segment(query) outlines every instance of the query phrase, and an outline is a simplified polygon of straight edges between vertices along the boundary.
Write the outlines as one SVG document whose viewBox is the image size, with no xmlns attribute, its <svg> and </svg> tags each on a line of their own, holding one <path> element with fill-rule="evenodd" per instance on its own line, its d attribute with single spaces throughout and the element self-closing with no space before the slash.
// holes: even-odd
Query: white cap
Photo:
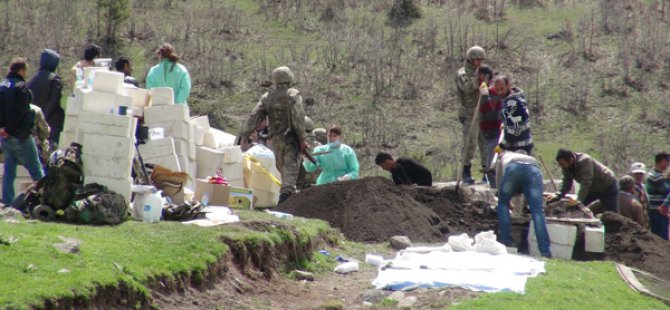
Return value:
<svg viewBox="0 0 670 310">
<path fill-rule="evenodd" d="M 630 170 L 632 174 L 641 173 L 647 173 L 645 164 L 637 162 L 638 163 L 633 163 L 630 168 Z"/>
</svg>

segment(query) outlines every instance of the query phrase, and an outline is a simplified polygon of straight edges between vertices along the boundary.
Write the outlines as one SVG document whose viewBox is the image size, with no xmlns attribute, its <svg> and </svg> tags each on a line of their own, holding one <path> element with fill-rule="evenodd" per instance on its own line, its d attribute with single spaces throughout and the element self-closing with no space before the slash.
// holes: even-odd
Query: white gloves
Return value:
<svg viewBox="0 0 670 310">
<path fill-rule="evenodd" d="M 347 181 L 351 180 L 351 176 L 347 174 L 347 175 L 342 176 L 337 178 L 338 181 Z"/>
<path fill-rule="evenodd" d="M 482 83 L 479 88 L 479 91 L 482 96 L 488 96 L 489 94 L 489 92 L 488 87 L 486 83 Z"/>
</svg>

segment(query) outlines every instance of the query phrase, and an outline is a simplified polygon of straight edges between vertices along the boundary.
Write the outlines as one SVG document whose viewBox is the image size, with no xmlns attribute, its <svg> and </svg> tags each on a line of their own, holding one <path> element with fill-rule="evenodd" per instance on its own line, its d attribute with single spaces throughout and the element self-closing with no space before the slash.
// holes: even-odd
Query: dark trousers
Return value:
<svg viewBox="0 0 670 310">
<path fill-rule="evenodd" d="M 600 200 L 602 207 L 605 211 L 609 211 L 619 213 L 619 186 L 618 182 L 613 182 L 612 186 L 604 193 L 600 194 L 593 193 L 589 193 L 584 202 L 583 200 L 584 205 L 588 205 L 596 200 Z"/>
<path fill-rule="evenodd" d="M 666 240 L 670 239 L 669 238 L 669 233 L 668 229 L 669 221 L 668 217 L 662 214 L 657 210 L 649 210 L 649 216 L 650 230 L 655 234 Z"/>
</svg>

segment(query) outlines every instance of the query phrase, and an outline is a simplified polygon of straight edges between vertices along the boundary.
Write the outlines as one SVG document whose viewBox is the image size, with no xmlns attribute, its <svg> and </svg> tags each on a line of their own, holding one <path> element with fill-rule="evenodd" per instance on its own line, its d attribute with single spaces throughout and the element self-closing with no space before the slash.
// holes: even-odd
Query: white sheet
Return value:
<svg viewBox="0 0 670 310">
<path fill-rule="evenodd" d="M 217 206 L 208 206 L 203 209 L 204 212 L 206 212 L 206 218 L 182 222 L 184 224 L 192 224 L 204 227 L 209 227 L 216 226 L 229 223 L 240 222 L 239 216 L 232 214 L 232 210 L 227 207 Z"/>
<path fill-rule="evenodd" d="M 525 256 L 509 254 L 499 255 L 493 255 L 471 251 L 459 252 L 450 252 L 434 251 L 427 253 L 399 253 L 395 259 L 384 263 L 380 269 L 377 277 L 372 283 L 377 289 L 406 290 L 418 287 L 428 288 L 439 287 L 459 287 L 475 291 L 494 292 L 515 292 L 523 295 L 525 289 L 525 284 L 528 277 L 534 277 L 541 273 L 545 272 L 544 262 Z"/>
</svg>

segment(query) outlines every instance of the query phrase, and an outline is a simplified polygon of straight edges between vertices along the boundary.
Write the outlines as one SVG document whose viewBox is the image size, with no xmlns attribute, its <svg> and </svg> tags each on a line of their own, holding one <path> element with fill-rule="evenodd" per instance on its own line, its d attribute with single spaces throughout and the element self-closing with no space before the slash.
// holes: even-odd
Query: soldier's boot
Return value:
<svg viewBox="0 0 670 310">
<path fill-rule="evenodd" d="M 462 176 L 463 183 L 468 184 L 474 184 L 475 182 L 471 175 L 471 165 L 467 165 L 463 167 L 463 171 Z"/>
<path fill-rule="evenodd" d="M 278 204 L 281 204 L 289 198 L 291 194 L 289 193 L 281 193 L 279 197 Z"/>
</svg>

